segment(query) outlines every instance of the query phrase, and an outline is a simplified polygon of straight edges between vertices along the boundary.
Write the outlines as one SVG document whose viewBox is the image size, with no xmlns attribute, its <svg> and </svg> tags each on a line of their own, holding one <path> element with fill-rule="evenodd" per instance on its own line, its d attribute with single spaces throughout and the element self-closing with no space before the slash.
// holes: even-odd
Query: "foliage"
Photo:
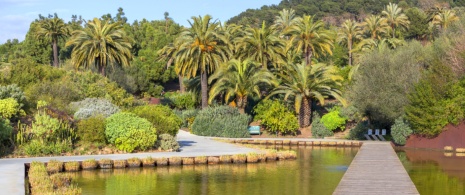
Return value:
<svg viewBox="0 0 465 195">
<path fill-rule="evenodd" d="M 20 108 L 23 108 L 26 102 L 26 97 L 24 93 L 19 86 L 15 84 L 11 84 L 11 85 L 4 86 L 0 86 L 0 99 L 4 99 L 11 98 L 15 99 L 19 104 Z"/>
<path fill-rule="evenodd" d="M 58 142 L 60 141 L 45 144 L 41 142 L 38 140 L 33 140 L 21 146 L 22 149 L 24 153 L 25 154 L 29 156 L 50 155 L 61 155 L 62 153 L 71 152 L 72 148 L 70 143 L 66 141 Z"/>
<path fill-rule="evenodd" d="M 40 111 L 35 114 L 33 123 L 31 125 L 30 131 L 33 135 L 35 139 L 36 137 L 40 142 L 44 144 L 51 143 L 57 141 L 66 141 L 71 144 L 76 138 L 76 134 L 74 129 L 70 125 L 67 121 L 63 121 L 59 119 L 52 117 L 42 111 Z"/>
<path fill-rule="evenodd" d="M 316 138 L 322 138 L 332 136 L 334 135 L 333 131 L 327 128 L 321 120 L 322 119 L 316 111 L 313 115 L 312 120 L 312 124 L 311 128 L 312 136 Z"/>
<path fill-rule="evenodd" d="M 227 106 L 220 106 L 216 107 L 209 107 L 205 109 L 200 111 L 196 117 L 192 125 L 192 132 L 197 135 L 204 136 L 220 137 L 241 138 L 246 137 L 250 137 L 247 129 L 250 121 L 250 117 L 248 115 L 239 113 L 238 109 Z"/>
<path fill-rule="evenodd" d="M 401 145 L 405 145 L 407 139 L 409 135 L 410 135 L 414 132 L 413 131 L 410 127 L 408 122 L 403 119 L 403 117 L 399 117 L 401 118 L 396 119 L 394 124 L 391 127 L 391 134 L 393 139 L 395 143 Z"/>
<path fill-rule="evenodd" d="M 195 121 L 195 117 L 198 115 L 199 111 L 200 110 L 194 109 L 189 109 L 191 110 L 186 110 L 182 111 L 181 116 L 180 116 L 183 122 L 182 125 L 182 127 L 189 128 L 187 129 L 192 130 L 191 128 L 194 121 Z"/>
<path fill-rule="evenodd" d="M 351 105 L 344 107 L 340 108 L 340 110 L 339 115 L 344 118 L 345 118 L 350 121 L 359 121 L 362 117 L 358 111 L 358 110 L 355 106 L 351 104 Z"/>
<path fill-rule="evenodd" d="M 84 119 L 80 120 L 77 124 L 77 137 L 78 135 L 80 141 L 82 142 L 95 143 L 105 143 L 105 119 L 103 116 L 99 115 L 98 116 L 94 116 Z"/>
<path fill-rule="evenodd" d="M 16 116 L 25 115 L 25 111 L 20 108 L 20 104 L 13 98 L 8 98 L 6 99 L 0 99 L 0 116 L 5 119 L 9 119 Z"/>
<path fill-rule="evenodd" d="M 174 151 L 178 151 L 180 148 L 179 144 L 173 136 L 169 134 L 162 134 L 158 136 L 158 140 L 157 142 L 158 148 L 164 151 L 170 151 L 168 150 Z"/>
<path fill-rule="evenodd" d="M 108 142 L 115 145 L 118 149 L 123 150 L 127 152 L 131 152 L 136 149 L 145 150 L 149 148 L 154 146 L 157 139 L 156 130 L 153 126 L 147 119 L 141 118 L 134 114 L 125 112 L 121 112 L 113 115 L 107 118 L 105 122 L 105 135 Z"/>
<path fill-rule="evenodd" d="M 182 121 L 169 107 L 160 105 L 147 105 L 145 106 L 138 106 L 131 110 L 133 113 L 142 118 L 144 118 L 151 122 L 157 130 L 158 134 L 169 134 L 175 137 L 182 123 Z"/>
<path fill-rule="evenodd" d="M 51 81 L 39 82 L 33 85 L 26 90 L 26 93 L 29 98 L 29 102 L 37 102 L 41 100 L 47 102 L 54 107 L 62 110 L 66 110 L 70 102 L 76 101 L 83 98 L 81 92 L 74 82 L 66 79 L 62 79 L 59 81 Z"/>
<path fill-rule="evenodd" d="M 100 115 L 106 118 L 107 117 L 120 111 L 120 109 L 115 105 L 106 99 L 96 98 L 87 98 L 83 100 L 78 102 L 73 102 L 69 105 L 76 110 L 77 110 L 73 116 L 77 119 L 86 119 L 90 117 Z"/>
<path fill-rule="evenodd" d="M 255 106 L 254 111 L 255 115 L 254 120 L 261 120 L 261 125 L 268 131 L 275 133 L 287 134 L 288 133 L 295 133 L 299 127 L 297 118 L 291 110 L 290 110 L 283 104 L 279 101 L 275 100 L 270 100 L 267 99 L 263 100 Z"/>
<path fill-rule="evenodd" d="M 360 121 L 356 126 L 351 129 L 350 130 L 349 134 L 347 138 L 351 140 L 364 140 L 365 138 L 364 136 L 367 132 L 369 128 L 367 121 Z"/>
<path fill-rule="evenodd" d="M 173 92 L 167 92 L 169 93 L 165 93 L 164 98 L 168 100 L 168 105 L 176 109 L 184 110 L 185 109 L 193 109 L 195 108 L 197 104 L 194 94 L 190 92 L 183 93 Z"/>
<path fill-rule="evenodd" d="M 340 108 L 333 108 L 330 112 L 326 114 L 321 117 L 321 123 L 323 123 L 326 128 L 332 131 L 337 130 L 335 129 L 340 129 L 344 130 L 347 118 L 342 117 L 340 114 Z"/>
<path fill-rule="evenodd" d="M 413 89 L 414 84 L 420 79 L 420 69 L 427 63 L 426 52 L 419 42 L 412 42 L 406 46 L 395 50 L 383 49 L 366 54 L 362 57 L 360 66 L 355 77 L 348 95 L 351 100 L 352 104 L 358 108 L 359 112 L 369 117 L 371 122 L 384 126 L 392 124 L 396 118 L 404 114 L 404 108 L 408 103 L 407 93 Z"/>
<path fill-rule="evenodd" d="M 0 142 L 2 142 L 6 140 L 10 139 L 13 131 L 13 127 L 11 125 L 9 120 L 8 119 L 4 119 L 0 118 Z"/>
</svg>

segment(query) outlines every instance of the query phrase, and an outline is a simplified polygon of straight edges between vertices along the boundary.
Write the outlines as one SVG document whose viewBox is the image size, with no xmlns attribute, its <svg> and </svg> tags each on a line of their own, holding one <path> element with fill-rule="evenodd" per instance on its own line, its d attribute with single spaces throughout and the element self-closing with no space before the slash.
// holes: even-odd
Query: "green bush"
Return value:
<svg viewBox="0 0 465 195">
<path fill-rule="evenodd" d="M 164 97 L 168 100 L 168 104 L 172 107 L 178 109 L 191 109 L 195 108 L 197 102 L 195 101 L 195 97 L 192 93 L 188 92 L 184 93 L 170 92 L 169 93 L 165 93 Z"/>
<path fill-rule="evenodd" d="M 159 149 L 160 149 L 164 151 L 178 151 L 180 148 L 179 144 L 174 137 L 169 134 L 161 134 L 158 138 L 157 144 Z"/>
<path fill-rule="evenodd" d="M 261 124 L 268 132 L 275 133 L 279 132 L 283 134 L 290 133 L 294 133 L 298 130 L 299 126 L 298 120 L 292 111 L 279 101 L 275 100 L 263 100 L 255 106 L 254 110 L 255 116 L 255 120 L 261 120 Z"/>
<path fill-rule="evenodd" d="M 8 119 L 4 119 L 0 118 L 0 142 L 2 142 L 6 140 L 10 139 L 11 135 L 13 131 L 13 127 L 10 125 L 10 121 Z"/>
<path fill-rule="evenodd" d="M 115 113 L 119 112 L 120 110 L 117 105 L 112 104 L 109 100 L 101 98 L 87 98 L 83 100 L 78 102 L 71 102 L 70 107 L 74 110 L 76 110 L 74 117 L 76 119 L 86 119 L 93 116 L 98 116 L 98 115 L 102 116 L 106 118 Z"/>
<path fill-rule="evenodd" d="M 164 134 L 166 133 L 175 136 L 177 133 L 182 123 L 182 121 L 169 107 L 160 105 L 147 105 L 141 106 L 136 107 L 131 111 L 138 116 L 146 119 L 152 123 L 157 130 L 158 134 Z"/>
<path fill-rule="evenodd" d="M 20 105 L 20 109 L 21 107 L 22 109 L 26 102 L 26 97 L 24 93 L 21 89 L 21 88 L 16 85 L 17 84 L 11 84 L 13 85 L 1 86 L 0 87 L 0 99 L 4 99 L 11 98 L 15 99 Z"/>
<path fill-rule="evenodd" d="M 391 126 L 391 134 L 393 139 L 395 143 L 401 145 L 405 145 L 407 139 L 409 135 L 410 135 L 414 132 L 413 131 L 410 127 L 407 121 L 404 120 L 403 117 L 399 117 L 401 118 L 396 119 L 394 125 Z"/>
<path fill-rule="evenodd" d="M 102 116 L 94 116 L 89 118 L 81 120 L 77 123 L 77 134 L 80 140 L 80 141 L 90 143 L 105 143 L 105 118 Z"/>
<path fill-rule="evenodd" d="M 0 115 L 2 118 L 9 119 L 16 116 L 25 115 L 25 113 L 21 108 L 19 103 L 13 98 L 9 98 L 5 99 L 1 99 L 0 102 Z"/>
<path fill-rule="evenodd" d="M 192 132 L 197 135 L 204 136 L 221 137 L 242 138 L 247 137 L 251 137 L 247 129 L 250 121 L 250 117 L 244 114 L 240 114 L 237 108 L 232 108 L 228 106 L 220 106 L 218 107 L 212 107 L 206 108 L 200 111 L 196 117 L 192 125 Z"/>
<path fill-rule="evenodd" d="M 60 120 L 55 118 L 53 118 L 46 114 L 42 112 L 37 112 L 34 117 L 34 121 L 31 126 L 31 131 L 34 135 L 37 138 L 43 142 L 41 143 L 47 143 L 47 142 L 52 140 L 52 138 L 56 132 L 60 130 L 61 126 Z"/>
<path fill-rule="evenodd" d="M 28 143 L 21 146 L 22 149 L 25 154 L 30 156 L 49 155 L 59 155 L 63 153 L 69 152 L 73 151 L 70 143 L 66 141 L 60 142 L 56 142 L 45 144 L 41 142 L 38 140 L 32 140 L 32 141 Z"/>
<path fill-rule="evenodd" d="M 191 110 L 186 110 L 182 111 L 181 116 L 182 122 L 183 120 L 182 127 L 187 128 L 190 130 L 191 130 L 192 125 L 195 120 L 195 117 L 198 115 L 199 111 L 200 110 L 194 109 L 189 109 Z"/>
<path fill-rule="evenodd" d="M 347 138 L 351 140 L 362 140 L 366 139 L 364 135 L 367 134 L 369 127 L 368 123 L 366 121 L 362 121 L 358 123 L 357 124 L 357 125 L 351 129 Z"/>
<path fill-rule="evenodd" d="M 330 130 L 323 124 L 319 115 L 317 112 L 314 112 L 312 119 L 311 129 L 312 135 L 313 137 L 318 138 L 322 138 L 332 136 L 334 135 L 333 131 Z"/>
<path fill-rule="evenodd" d="M 156 130 L 153 126 L 147 119 L 141 118 L 134 114 L 125 112 L 121 112 L 113 115 L 107 118 L 105 122 L 105 135 L 108 142 L 115 145 L 118 149 L 123 150 L 127 152 L 131 152 L 136 149 L 145 150 L 156 145 L 155 144 L 157 139 Z"/>
<path fill-rule="evenodd" d="M 346 122 L 347 119 L 343 117 L 340 116 L 340 108 L 336 107 L 335 107 L 328 113 L 324 115 L 323 116 L 321 119 L 321 123 L 328 129 L 332 131 L 337 130 L 335 129 L 340 129 L 344 130 L 344 129 Z"/>
</svg>

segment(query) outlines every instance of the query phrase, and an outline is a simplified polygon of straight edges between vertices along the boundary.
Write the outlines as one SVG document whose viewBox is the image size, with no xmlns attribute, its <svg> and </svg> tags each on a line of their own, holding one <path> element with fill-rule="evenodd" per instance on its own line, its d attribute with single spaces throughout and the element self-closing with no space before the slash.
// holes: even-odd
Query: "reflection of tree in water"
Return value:
<svg viewBox="0 0 465 195">
<path fill-rule="evenodd" d="M 282 194 L 286 191 L 286 194 L 331 194 L 338 184 L 345 171 L 332 171 L 327 168 L 333 166 L 348 166 L 359 148 L 349 148 L 311 147 L 303 148 L 292 148 L 298 152 L 298 159 L 291 161 L 281 161 L 251 164 L 227 164 L 205 165 L 195 165 L 167 167 L 121 169 L 103 173 L 98 170 L 78 175 L 79 185 L 83 187 L 83 192 L 90 194 L 204 194 Z M 87 189 L 86 185 L 92 183 L 96 183 L 91 189 Z"/>
</svg>

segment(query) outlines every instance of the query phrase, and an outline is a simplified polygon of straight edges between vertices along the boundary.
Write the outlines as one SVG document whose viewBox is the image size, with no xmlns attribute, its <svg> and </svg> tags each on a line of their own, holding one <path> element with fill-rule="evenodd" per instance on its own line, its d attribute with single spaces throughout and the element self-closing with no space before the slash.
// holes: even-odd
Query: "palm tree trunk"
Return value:
<svg viewBox="0 0 465 195">
<path fill-rule="evenodd" d="M 392 33 L 394 39 L 395 37 L 395 29 L 394 25 L 391 25 L 391 26 L 393 33 L 392 31 L 393 35 Z"/>
<path fill-rule="evenodd" d="M 95 62 L 97 67 L 98 67 L 100 74 L 105 77 L 105 68 L 100 62 L 100 57 L 98 57 L 96 58 L 96 62 Z"/>
<path fill-rule="evenodd" d="M 205 71 L 201 73 L 201 89 L 202 103 L 201 101 L 202 109 L 203 109 L 208 107 L 208 78 L 206 71 Z"/>
<path fill-rule="evenodd" d="M 303 97 L 299 113 L 299 124 L 301 128 L 307 127 L 310 126 L 311 108 L 311 101 L 309 98 L 305 97 Z"/>
<path fill-rule="evenodd" d="M 184 93 L 185 91 L 185 87 L 183 81 L 183 76 L 180 74 L 178 74 L 178 80 L 180 88 L 180 93 Z"/>
<path fill-rule="evenodd" d="M 58 57 L 57 39 L 58 38 L 53 37 L 52 39 L 53 39 L 52 43 L 53 55 L 53 65 L 54 67 L 58 67 L 59 66 Z"/>
<path fill-rule="evenodd" d="M 349 40 L 348 42 L 348 46 L 349 52 L 348 50 L 349 58 L 349 66 L 352 66 L 352 40 Z"/>
<path fill-rule="evenodd" d="M 311 60 L 312 54 L 313 54 L 311 49 L 309 47 L 305 53 L 305 57 L 304 55 L 306 65 L 309 66 L 307 65 L 311 65 Z"/>
<path fill-rule="evenodd" d="M 237 97 L 236 99 L 236 103 L 240 113 L 243 114 L 245 113 L 245 108 L 247 104 L 247 96 L 242 96 L 244 97 Z"/>
</svg>

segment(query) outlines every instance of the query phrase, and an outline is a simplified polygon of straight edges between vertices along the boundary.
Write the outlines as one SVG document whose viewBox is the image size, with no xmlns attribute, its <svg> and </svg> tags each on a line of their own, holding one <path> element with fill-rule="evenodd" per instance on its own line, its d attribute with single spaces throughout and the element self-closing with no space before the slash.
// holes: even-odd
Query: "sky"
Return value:
<svg viewBox="0 0 465 195">
<path fill-rule="evenodd" d="M 164 18 L 164 13 L 168 12 L 170 17 L 176 22 L 184 26 L 188 26 L 187 20 L 194 16 L 209 14 L 214 18 L 224 22 L 231 18 L 248 9 L 256 9 L 266 5 L 279 4 L 280 0 L 0 0 L 0 44 L 4 43 L 9 39 L 13 39 L 24 40 L 26 34 L 29 28 L 30 23 L 38 18 L 39 13 L 45 16 L 56 13 L 67 22 L 70 20 L 72 15 L 81 15 L 83 19 L 89 20 L 95 17 L 100 17 L 105 14 L 109 13 L 114 17 L 121 6 L 130 23 L 145 18 L 149 20 L 160 20 Z"/>
</svg>

